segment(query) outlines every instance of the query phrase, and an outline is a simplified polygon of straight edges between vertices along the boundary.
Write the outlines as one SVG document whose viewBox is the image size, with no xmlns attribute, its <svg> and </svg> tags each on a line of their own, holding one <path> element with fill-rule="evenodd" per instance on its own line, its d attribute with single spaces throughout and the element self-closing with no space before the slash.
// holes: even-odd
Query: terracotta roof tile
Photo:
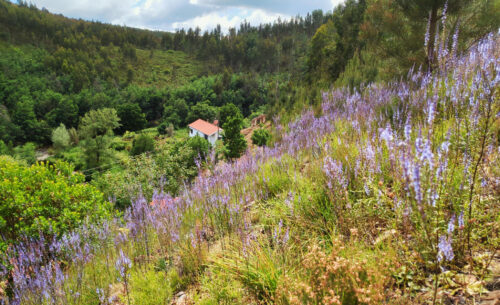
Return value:
<svg viewBox="0 0 500 305">
<path fill-rule="evenodd" d="M 220 131 L 222 131 L 222 129 L 217 127 L 216 125 L 212 124 L 201 119 L 199 119 L 194 122 L 188 125 L 190 127 L 197 130 L 206 135 L 209 136 L 215 133 L 219 130 Z"/>
</svg>

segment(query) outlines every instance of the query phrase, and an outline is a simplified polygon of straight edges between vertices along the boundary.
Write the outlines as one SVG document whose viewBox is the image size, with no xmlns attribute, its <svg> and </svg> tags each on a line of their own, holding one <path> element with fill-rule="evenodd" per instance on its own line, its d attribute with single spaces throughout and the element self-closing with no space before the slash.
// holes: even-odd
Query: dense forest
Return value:
<svg viewBox="0 0 500 305">
<path fill-rule="evenodd" d="M 255 27 L 246 23 L 224 34 L 219 27 L 203 33 L 198 29 L 180 30 L 174 33 L 162 33 L 67 18 L 44 11 L 22 1 L 18 5 L 2 0 L 0 4 L 0 38 L 2 50 L 0 84 L 1 117 L 0 140 L 15 145 L 33 142 L 39 145 L 49 145 L 51 131 L 62 123 L 68 128 L 76 128 L 80 117 L 90 110 L 105 107 L 132 111 L 123 104 L 139 105 L 149 127 L 165 122 L 176 127 L 185 126 L 189 120 L 203 112 L 206 119 L 212 119 L 217 107 L 230 103 L 237 105 L 246 117 L 257 111 L 277 112 L 287 103 L 298 98 L 289 88 L 307 86 L 327 86 L 334 82 L 353 87 L 365 82 L 391 79 L 405 74 L 413 66 L 427 65 L 426 53 L 419 43 L 424 40 L 426 22 L 420 7 L 411 7 L 403 1 L 388 0 L 375 2 L 350 0 L 330 12 L 315 11 L 309 15 Z M 495 18 L 498 4 L 493 1 L 452 1 L 447 22 L 461 34 L 460 49 L 467 49 L 482 35 L 495 29 L 498 22 Z M 140 130 L 146 126 L 122 126 L 119 132 Z M 318 101 L 319 95 L 309 94 L 309 101 Z M 164 118 L 164 109 L 176 109 L 177 113 L 169 112 Z M 195 113 L 187 114 L 194 108 Z"/>
<path fill-rule="evenodd" d="M 163 32 L 68 18 L 23 1 L 0 0 L 0 305 L 25 304 L 151 305 L 156 304 L 486 304 L 498 291 L 499 242 L 500 110 L 500 0 L 347 0 L 327 12 L 316 10 L 306 15 L 254 26 L 246 22 L 225 32 L 219 26 L 204 32 L 197 28 Z M 223 133 L 214 145 L 202 137 L 191 137 L 188 125 L 201 118 Z"/>
</svg>

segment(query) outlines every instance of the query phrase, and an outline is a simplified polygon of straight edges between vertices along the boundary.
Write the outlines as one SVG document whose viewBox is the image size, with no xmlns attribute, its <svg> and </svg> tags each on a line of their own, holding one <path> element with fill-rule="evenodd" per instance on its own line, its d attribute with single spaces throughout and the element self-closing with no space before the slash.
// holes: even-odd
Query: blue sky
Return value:
<svg viewBox="0 0 500 305">
<path fill-rule="evenodd" d="M 298 14 L 303 15 L 316 9 L 331 10 L 344 0 L 315 0 L 297 1 L 275 0 L 270 1 L 260 0 L 134 0 L 31 0 L 38 8 L 45 8 L 52 12 L 75 18 L 81 18 L 87 20 L 96 20 L 109 23 L 156 30 L 172 31 L 179 28 L 186 28 L 199 26 L 202 30 L 211 29 L 219 23 L 225 31 L 230 27 L 238 26 L 245 19 L 253 25 L 274 21 L 278 18 L 287 19 Z"/>
</svg>

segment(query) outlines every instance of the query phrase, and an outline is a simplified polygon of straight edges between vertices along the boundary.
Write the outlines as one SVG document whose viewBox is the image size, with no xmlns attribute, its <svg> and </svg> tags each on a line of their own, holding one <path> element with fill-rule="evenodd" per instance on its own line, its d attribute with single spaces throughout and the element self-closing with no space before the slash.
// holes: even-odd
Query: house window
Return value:
<svg viewBox="0 0 500 305">
<path fill-rule="evenodd" d="M 209 140 L 208 139 L 208 136 L 206 135 L 204 135 L 205 139 Z"/>
</svg>

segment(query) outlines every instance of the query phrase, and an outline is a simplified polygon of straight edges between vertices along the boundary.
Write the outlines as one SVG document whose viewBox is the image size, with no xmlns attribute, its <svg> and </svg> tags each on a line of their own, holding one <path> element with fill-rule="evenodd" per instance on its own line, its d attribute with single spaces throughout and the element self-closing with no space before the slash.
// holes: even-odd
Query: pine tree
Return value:
<svg viewBox="0 0 500 305">
<path fill-rule="evenodd" d="M 236 115 L 228 118 L 226 123 L 223 126 L 224 131 L 224 135 L 223 139 L 226 150 L 225 154 L 228 159 L 239 158 L 247 148 L 247 143 L 244 137 L 241 133 L 241 131 L 243 124 L 243 118 L 240 112 Z"/>
</svg>

